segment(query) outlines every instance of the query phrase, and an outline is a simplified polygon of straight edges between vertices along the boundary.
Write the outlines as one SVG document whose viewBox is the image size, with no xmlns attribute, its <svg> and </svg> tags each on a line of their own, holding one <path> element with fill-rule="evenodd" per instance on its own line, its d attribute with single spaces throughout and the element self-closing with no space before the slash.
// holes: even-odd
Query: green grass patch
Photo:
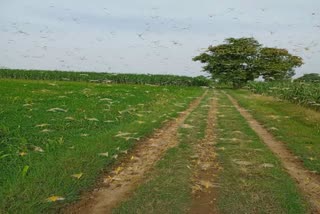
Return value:
<svg viewBox="0 0 320 214">
<path fill-rule="evenodd" d="M 191 129 L 180 128 L 178 132 L 179 136 L 179 145 L 176 147 L 168 150 L 162 160 L 160 160 L 152 171 L 148 175 L 149 179 L 144 183 L 138 187 L 131 198 L 121 204 L 118 208 L 114 210 L 114 213 L 170 213 L 174 214 L 179 213 L 185 213 L 190 206 L 192 201 L 191 188 L 191 179 L 192 173 L 190 156 L 194 155 L 193 145 L 205 136 L 205 129 L 207 124 L 208 104 L 212 93 L 210 92 L 202 101 L 197 109 L 194 110 L 188 117 L 184 123 L 192 125 L 195 127 Z"/>
<path fill-rule="evenodd" d="M 315 111 L 289 102 L 280 100 L 265 96 L 253 96 L 250 92 L 242 90 L 244 91 L 230 91 L 230 94 L 236 98 L 241 106 L 251 110 L 251 114 L 259 121 L 279 140 L 285 143 L 288 149 L 289 149 L 302 160 L 306 168 L 317 173 L 320 173 L 320 112 Z"/>
<path fill-rule="evenodd" d="M 292 178 L 286 173 L 277 157 L 273 154 L 250 127 L 246 121 L 235 108 L 224 94 L 219 93 L 217 128 L 217 143 L 216 148 L 218 155 L 218 159 L 220 166 L 224 169 L 219 172 L 217 180 L 220 187 L 217 190 L 217 207 L 220 213 L 308 213 L 308 206 L 304 199 L 300 194 Z"/>
<path fill-rule="evenodd" d="M 55 212 L 66 203 L 78 199 L 80 191 L 90 188 L 104 169 L 111 165 L 122 151 L 132 148 L 137 140 L 146 136 L 165 122 L 177 116 L 179 111 L 185 110 L 193 99 L 203 93 L 203 89 L 190 87 L 189 88 L 169 86 L 165 87 L 126 85 L 113 85 L 71 82 L 33 81 L 19 80 L 0 80 L 0 196 L 0 213 L 44 213 Z M 64 197 L 65 201 L 53 202 L 46 202 L 46 198 L 54 195 Z M 83 173 L 81 179 L 76 179 L 71 175 Z M 98 154 L 108 152 L 108 157 Z"/>
</svg>

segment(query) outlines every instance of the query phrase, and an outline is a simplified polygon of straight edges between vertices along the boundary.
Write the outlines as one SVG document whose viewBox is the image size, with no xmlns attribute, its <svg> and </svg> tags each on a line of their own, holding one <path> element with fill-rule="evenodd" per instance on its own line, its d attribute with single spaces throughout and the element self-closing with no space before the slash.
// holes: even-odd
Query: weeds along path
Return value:
<svg viewBox="0 0 320 214">
<path fill-rule="evenodd" d="M 237 101 L 229 95 L 227 94 L 228 97 L 232 103 L 237 109 L 240 113 L 248 122 L 250 126 L 258 135 L 271 150 L 274 153 L 278 156 L 287 172 L 296 180 L 298 185 L 310 201 L 315 213 L 320 213 L 320 176 L 312 173 L 304 168 L 301 162 L 298 161 L 295 157 L 286 147 L 282 142 L 276 140 L 259 122 L 254 119 L 252 115 L 239 105 Z"/>
<path fill-rule="evenodd" d="M 168 123 L 162 128 L 158 130 L 149 138 L 138 143 L 134 150 L 127 155 L 122 162 L 114 166 L 112 171 L 104 176 L 103 182 L 92 192 L 84 194 L 81 200 L 77 203 L 62 211 L 65 213 L 89 213 L 93 214 L 104 213 L 111 213 L 111 210 L 120 202 L 126 199 L 132 192 L 142 181 L 146 172 L 152 168 L 157 161 L 161 159 L 166 150 L 177 145 L 178 144 L 177 135 L 177 130 L 192 111 L 198 107 L 202 99 L 207 95 L 207 90 L 203 95 L 191 103 L 188 109 L 182 112 L 178 118 Z"/>
<path fill-rule="evenodd" d="M 193 177 L 193 181 L 194 185 L 192 190 L 193 194 L 193 200 L 191 208 L 188 212 L 193 214 L 200 213 L 217 213 L 214 202 L 216 197 L 214 190 L 215 184 L 215 178 L 218 166 L 216 160 L 216 155 L 214 147 L 215 141 L 215 128 L 217 109 L 217 100 L 214 96 L 210 101 L 210 105 L 207 118 L 207 126 L 205 132 L 205 138 L 195 145 L 196 157 L 195 166 L 194 168 L 195 172 Z"/>
</svg>

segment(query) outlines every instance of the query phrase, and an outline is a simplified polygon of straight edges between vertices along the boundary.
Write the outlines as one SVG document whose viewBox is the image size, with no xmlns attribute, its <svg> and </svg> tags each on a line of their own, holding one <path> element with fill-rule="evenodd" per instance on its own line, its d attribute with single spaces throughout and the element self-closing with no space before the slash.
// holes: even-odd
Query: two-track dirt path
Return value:
<svg viewBox="0 0 320 214">
<path fill-rule="evenodd" d="M 126 158 L 118 165 L 114 166 L 112 171 L 104 176 L 104 182 L 102 182 L 94 192 L 84 194 L 81 200 L 77 203 L 72 205 L 64 210 L 63 213 L 81 213 L 88 214 L 111 213 L 112 209 L 122 201 L 129 197 L 133 191 L 144 179 L 144 175 L 153 167 L 156 162 L 160 160 L 163 155 L 168 149 L 177 145 L 178 144 L 177 133 L 178 128 L 180 127 L 191 112 L 199 106 L 201 100 L 207 95 L 207 90 L 203 95 L 191 103 L 188 109 L 182 112 L 178 118 L 168 123 L 163 127 L 155 132 L 152 136 L 145 140 L 138 142 L 134 150 L 128 154 Z"/>
<path fill-rule="evenodd" d="M 313 213 L 320 213 L 320 176 L 313 173 L 305 169 L 303 165 L 286 147 L 284 143 L 277 140 L 256 120 L 253 117 L 246 109 L 242 108 L 234 98 L 227 94 L 227 95 L 230 100 L 240 113 L 248 122 L 250 126 L 258 135 L 271 150 L 272 152 L 276 154 L 281 161 L 284 167 L 287 171 L 296 181 L 299 187 L 309 200 L 313 208 Z"/>
</svg>

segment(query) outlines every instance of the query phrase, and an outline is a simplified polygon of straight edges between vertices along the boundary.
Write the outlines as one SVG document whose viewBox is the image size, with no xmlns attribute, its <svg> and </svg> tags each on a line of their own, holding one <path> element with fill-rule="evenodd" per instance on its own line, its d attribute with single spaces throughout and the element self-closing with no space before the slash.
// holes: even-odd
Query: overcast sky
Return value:
<svg viewBox="0 0 320 214">
<path fill-rule="evenodd" d="M 89 1 L 75 0 L 30 0 L 26 1 L 16 0 L 0 0 L 0 66 L 12 68 L 87 71 L 124 73 L 135 73 L 170 74 L 194 76 L 203 74 L 200 63 L 192 61 L 192 57 L 198 54 L 210 45 L 221 44 L 226 37 L 254 37 L 265 46 L 286 48 L 291 52 L 302 57 L 305 63 L 297 72 L 297 76 L 312 72 L 320 73 L 320 0 L 197 0 L 94 0 Z"/>
</svg>

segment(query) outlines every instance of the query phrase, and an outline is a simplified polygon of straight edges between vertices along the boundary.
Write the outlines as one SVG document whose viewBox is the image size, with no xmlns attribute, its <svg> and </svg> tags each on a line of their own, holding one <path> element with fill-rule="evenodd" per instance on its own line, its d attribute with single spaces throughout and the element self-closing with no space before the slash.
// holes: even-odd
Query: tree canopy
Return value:
<svg viewBox="0 0 320 214">
<path fill-rule="evenodd" d="M 320 83 L 320 74 L 316 73 L 308 73 L 310 74 L 305 74 L 301 77 L 298 78 L 294 81 L 301 82 L 316 83 Z"/>
<path fill-rule="evenodd" d="M 232 83 L 234 87 L 240 87 L 249 81 L 252 81 L 261 76 L 266 81 L 290 79 L 295 73 L 294 68 L 301 66 L 303 63 L 302 58 L 292 55 L 285 49 L 263 47 L 255 38 L 226 38 L 225 43 L 215 46 L 209 46 L 205 52 L 193 58 L 194 61 L 199 61 L 206 64 L 203 68 L 204 71 L 210 73 L 214 80 L 224 83 Z"/>
</svg>

